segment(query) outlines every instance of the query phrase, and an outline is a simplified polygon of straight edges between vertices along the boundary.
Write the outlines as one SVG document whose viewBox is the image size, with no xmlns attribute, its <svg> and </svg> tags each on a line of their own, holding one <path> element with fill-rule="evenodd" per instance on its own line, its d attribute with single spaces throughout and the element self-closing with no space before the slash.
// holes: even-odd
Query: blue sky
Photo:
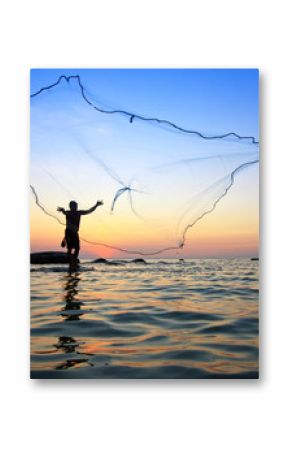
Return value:
<svg viewBox="0 0 290 449">
<path fill-rule="evenodd" d="M 121 107 L 130 111 L 150 116 L 158 116 L 181 124 L 186 127 L 191 127 L 211 133 L 233 130 L 241 134 L 248 134 L 258 136 L 258 70 L 254 69 L 173 69 L 169 70 L 163 69 L 103 69 L 93 70 L 77 69 L 73 70 L 61 69 L 33 69 L 31 73 L 31 93 L 46 85 L 55 82 L 56 78 L 62 74 L 69 75 L 80 74 L 84 84 L 96 100 L 100 102 L 104 101 L 112 107 Z"/>
</svg>

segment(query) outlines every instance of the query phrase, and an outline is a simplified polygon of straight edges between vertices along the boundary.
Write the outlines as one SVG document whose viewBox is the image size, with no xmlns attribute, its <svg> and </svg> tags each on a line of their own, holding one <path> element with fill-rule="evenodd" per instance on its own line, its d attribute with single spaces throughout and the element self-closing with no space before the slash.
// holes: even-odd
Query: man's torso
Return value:
<svg viewBox="0 0 290 449">
<path fill-rule="evenodd" d="M 67 211 L 66 214 L 66 228 L 71 231 L 77 233 L 78 233 L 80 224 L 80 217 L 81 215 L 79 211 Z"/>
</svg>

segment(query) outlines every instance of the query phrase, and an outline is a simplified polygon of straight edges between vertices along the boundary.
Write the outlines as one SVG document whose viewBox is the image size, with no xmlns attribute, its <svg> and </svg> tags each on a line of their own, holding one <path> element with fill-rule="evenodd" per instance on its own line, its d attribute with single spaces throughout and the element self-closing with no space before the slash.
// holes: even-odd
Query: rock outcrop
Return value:
<svg viewBox="0 0 290 449">
<path fill-rule="evenodd" d="M 97 258 L 99 259 L 94 259 L 96 260 L 91 261 L 91 263 L 100 264 L 113 265 L 117 265 L 121 263 L 117 261 L 108 261 L 107 259 L 103 258 Z"/>
<path fill-rule="evenodd" d="M 31 253 L 30 256 L 30 260 L 31 264 L 68 264 L 69 260 L 68 256 L 66 252 L 61 252 L 49 251 L 47 252 L 41 252 Z"/>
</svg>

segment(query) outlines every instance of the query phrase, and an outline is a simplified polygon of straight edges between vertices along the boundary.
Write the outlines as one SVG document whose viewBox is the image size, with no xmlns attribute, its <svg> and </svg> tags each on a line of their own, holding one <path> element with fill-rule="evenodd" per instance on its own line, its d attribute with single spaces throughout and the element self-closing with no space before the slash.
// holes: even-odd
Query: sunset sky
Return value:
<svg viewBox="0 0 290 449">
<path fill-rule="evenodd" d="M 183 228 L 211 206 L 228 185 L 230 172 L 241 164 L 258 158 L 257 146 L 230 138 L 217 141 L 205 141 L 194 136 L 181 133 L 167 127 L 136 120 L 131 123 L 126 116 L 97 113 L 82 100 L 76 81 L 62 81 L 60 85 L 31 99 L 31 183 L 38 193 L 41 204 L 50 212 L 59 216 L 56 210 L 57 206 L 67 206 L 71 199 L 77 200 L 80 209 L 90 208 L 98 199 L 104 199 L 104 205 L 93 214 L 82 218 L 80 235 L 86 239 L 132 250 L 150 252 L 179 243 Z M 145 116 L 169 120 L 185 128 L 198 130 L 207 136 L 233 131 L 243 136 L 253 136 L 259 141 L 258 114 L 258 70 L 151 70 L 147 69 L 135 70 L 98 69 L 86 70 L 51 70 L 36 69 L 31 71 L 31 93 L 55 82 L 60 75 L 80 75 L 89 99 L 99 107 L 107 110 L 122 109 Z M 182 251 L 170 251 L 157 257 L 256 257 L 258 249 L 258 163 L 240 172 L 228 194 L 218 205 L 214 212 L 203 219 L 187 233 L 186 245 Z M 64 228 L 37 207 L 31 194 L 31 251 L 59 250 Z M 81 242 L 81 258 L 101 257 L 127 257 L 125 253 Z M 109 212 L 116 191 L 131 182 L 136 191 L 131 194 L 138 217 L 131 210 L 128 194 L 122 194 L 116 203 L 114 213 Z"/>
</svg>

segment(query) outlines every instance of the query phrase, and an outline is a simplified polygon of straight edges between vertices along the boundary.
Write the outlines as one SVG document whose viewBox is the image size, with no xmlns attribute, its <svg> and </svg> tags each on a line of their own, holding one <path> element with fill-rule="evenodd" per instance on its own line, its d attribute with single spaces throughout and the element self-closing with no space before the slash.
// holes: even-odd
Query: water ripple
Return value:
<svg viewBox="0 0 290 449">
<path fill-rule="evenodd" d="M 31 266 L 31 377 L 36 378 L 258 378 L 258 262 L 244 259 L 221 260 L 186 260 L 182 263 L 172 260 L 149 261 L 139 266 L 124 260 L 120 264 L 108 265 L 84 263 L 78 272 L 69 274 L 65 266 Z"/>
</svg>

